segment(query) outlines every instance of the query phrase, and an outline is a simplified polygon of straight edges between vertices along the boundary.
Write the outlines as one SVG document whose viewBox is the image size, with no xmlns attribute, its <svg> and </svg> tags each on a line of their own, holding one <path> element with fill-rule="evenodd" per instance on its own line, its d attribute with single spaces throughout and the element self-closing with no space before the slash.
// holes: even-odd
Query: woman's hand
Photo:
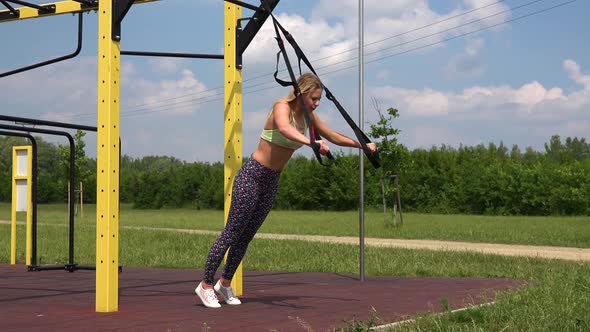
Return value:
<svg viewBox="0 0 590 332">
<path fill-rule="evenodd" d="M 328 145 L 322 140 L 316 140 L 315 143 L 319 145 L 319 153 L 322 155 L 326 155 L 329 151 L 330 149 Z"/>
<path fill-rule="evenodd" d="M 373 154 L 377 149 L 376 144 L 374 143 L 369 143 L 368 142 L 367 147 Z"/>
</svg>

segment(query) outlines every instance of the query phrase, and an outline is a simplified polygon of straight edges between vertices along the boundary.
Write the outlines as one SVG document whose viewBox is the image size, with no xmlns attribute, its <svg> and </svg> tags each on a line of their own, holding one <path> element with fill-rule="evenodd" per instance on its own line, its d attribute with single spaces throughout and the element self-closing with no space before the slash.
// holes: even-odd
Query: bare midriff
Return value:
<svg viewBox="0 0 590 332">
<path fill-rule="evenodd" d="M 252 155 L 252 159 L 253 158 L 262 165 L 276 171 L 281 171 L 285 166 L 288 162 L 295 150 L 282 147 L 271 143 L 262 139 L 260 139 L 258 147 Z"/>
</svg>

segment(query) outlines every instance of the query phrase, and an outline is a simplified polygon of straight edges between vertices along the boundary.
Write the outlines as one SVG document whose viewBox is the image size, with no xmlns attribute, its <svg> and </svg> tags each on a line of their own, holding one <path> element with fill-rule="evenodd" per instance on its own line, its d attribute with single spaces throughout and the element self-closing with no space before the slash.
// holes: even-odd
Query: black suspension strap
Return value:
<svg viewBox="0 0 590 332">
<path fill-rule="evenodd" d="M 301 75 L 301 62 L 302 60 L 315 76 L 319 79 L 318 75 L 308 59 L 293 37 L 278 21 L 265 1 L 261 0 L 262 4 L 269 13 L 272 19 L 275 31 L 276 37 L 280 50 L 277 54 L 277 64 L 274 76 L 276 81 L 283 86 L 293 86 L 298 97 L 300 97 L 300 92 L 288 57 L 286 53 L 283 41 L 279 32 L 279 29 L 293 48 L 298 59 L 298 68 Z M 375 168 L 381 167 L 381 161 L 377 150 L 373 153 L 366 145 L 372 142 L 357 125 L 344 108 L 338 101 L 329 89 L 322 83 L 327 99 L 333 102 L 336 107 L 349 125 L 353 131 L 365 154 L 368 159 Z M 292 82 L 280 80 L 278 77 L 278 63 L 282 52 L 284 60 Z M 313 126 L 310 124 L 310 137 L 316 137 L 312 136 Z M 309 116 L 304 112 L 307 122 Z M 303 101 L 301 98 L 300 102 L 303 106 Z M 314 153 L 317 151 L 314 148 Z M 318 156 L 319 151 L 316 156 Z"/>
<path fill-rule="evenodd" d="M 292 86 L 301 108 L 303 111 L 303 115 L 308 126 L 310 141 L 310 145 L 319 163 L 324 166 L 330 166 L 335 161 L 333 156 L 330 151 L 326 155 L 327 161 L 324 161 L 320 152 L 320 146 L 316 141 L 322 139 L 318 132 L 316 131 L 314 123 L 309 114 L 299 87 L 296 80 L 295 75 L 290 65 L 290 62 L 285 49 L 283 41 L 277 28 L 277 25 L 274 17 L 267 4 L 263 2 L 267 10 L 273 18 L 274 26 L 276 35 L 276 39 L 280 50 L 277 54 L 277 68 L 274 74 L 275 79 L 281 86 Z M 281 53 L 287 66 L 291 81 L 290 82 L 281 80 L 278 77 L 278 64 Z"/>
</svg>

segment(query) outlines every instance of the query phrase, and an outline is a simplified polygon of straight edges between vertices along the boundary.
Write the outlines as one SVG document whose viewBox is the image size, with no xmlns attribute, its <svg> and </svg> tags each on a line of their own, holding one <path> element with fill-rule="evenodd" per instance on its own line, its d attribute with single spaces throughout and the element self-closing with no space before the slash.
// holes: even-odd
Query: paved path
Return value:
<svg viewBox="0 0 590 332">
<path fill-rule="evenodd" d="M 395 239 L 378 238 L 365 238 L 365 246 L 397 248 L 459 251 L 480 252 L 480 253 L 510 256 L 521 256 L 582 261 L 590 261 L 590 248 L 582 248 L 518 245 L 482 243 L 430 240 Z M 354 245 L 359 245 L 359 237 L 311 235 L 276 234 L 270 233 L 258 233 L 255 237 L 267 239 L 297 240 L 328 243 L 340 243 Z M 137 227 L 124 227 L 122 228 L 131 229 L 155 230 L 197 234 L 218 235 L 219 231 L 165 228 Z"/>
</svg>

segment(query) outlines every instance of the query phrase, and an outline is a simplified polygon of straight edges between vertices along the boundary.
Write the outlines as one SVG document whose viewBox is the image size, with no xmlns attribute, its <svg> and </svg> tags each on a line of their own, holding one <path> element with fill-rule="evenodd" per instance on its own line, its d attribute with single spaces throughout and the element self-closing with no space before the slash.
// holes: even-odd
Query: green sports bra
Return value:
<svg viewBox="0 0 590 332">
<path fill-rule="evenodd" d="M 294 141 L 287 138 L 281 133 L 279 129 L 263 129 L 263 130 L 260 136 L 262 140 L 263 139 L 273 144 L 286 148 L 296 150 L 300 148 L 304 144 Z M 295 128 L 297 128 L 293 112 L 291 118 L 292 116 L 291 125 Z M 307 128 L 307 124 L 304 120 L 305 127 L 301 133 L 305 135 L 305 131 Z"/>
</svg>

